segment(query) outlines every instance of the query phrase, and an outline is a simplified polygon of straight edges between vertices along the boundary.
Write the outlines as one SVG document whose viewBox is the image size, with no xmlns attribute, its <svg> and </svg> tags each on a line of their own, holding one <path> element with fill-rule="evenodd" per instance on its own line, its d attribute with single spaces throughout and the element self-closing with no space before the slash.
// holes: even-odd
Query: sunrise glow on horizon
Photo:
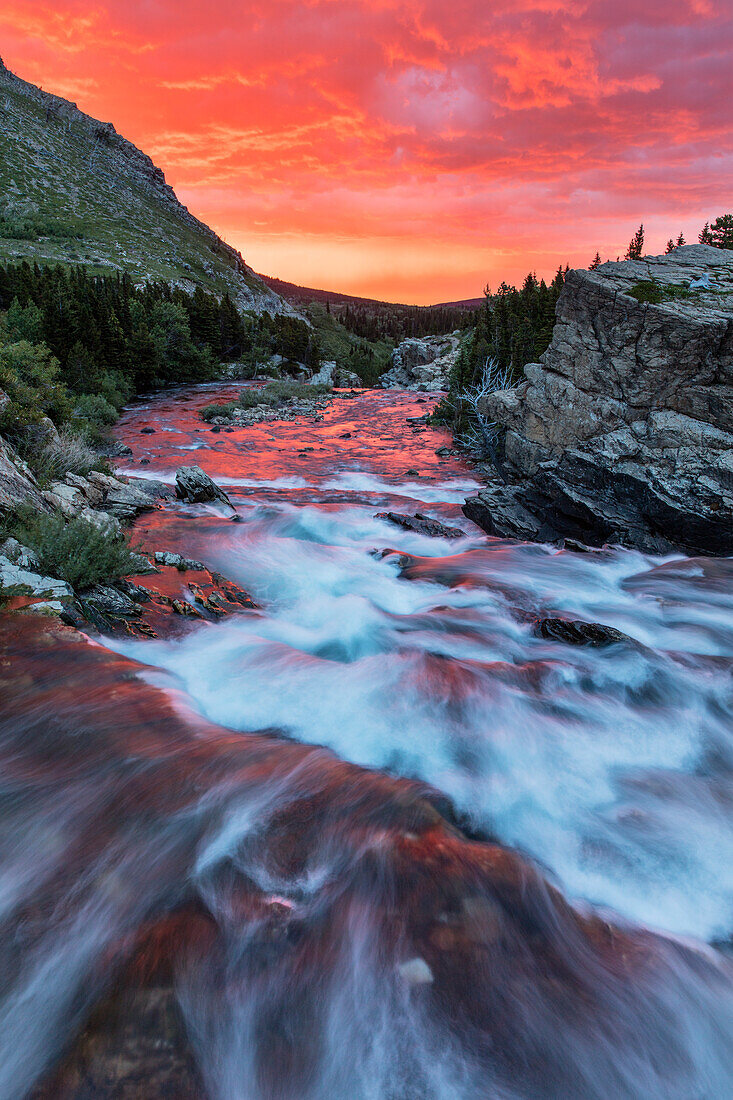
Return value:
<svg viewBox="0 0 733 1100">
<path fill-rule="evenodd" d="M 728 47 L 733 29 L 733 9 L 720 0 L 651 0 L 646 4 L 544 0 L 403 0 L 268 0 L 165 1 L 0 0 L 0 54 L 9 69 L 113 125 L 152 157 L 186 206 L 239 250 L 253 269 L 300 284 L 401 302 L 428 303 L 480 296 L 486 282 L 520 281 L 529 269 L 549 278 L 560 263 L 586 267 L 597 250 L 614 260 L 643 220 L 648 252 L 659 253 L 671 235 L 696 241 L 700 226 L 730 207 L 733 78 Z"/>
</svg>

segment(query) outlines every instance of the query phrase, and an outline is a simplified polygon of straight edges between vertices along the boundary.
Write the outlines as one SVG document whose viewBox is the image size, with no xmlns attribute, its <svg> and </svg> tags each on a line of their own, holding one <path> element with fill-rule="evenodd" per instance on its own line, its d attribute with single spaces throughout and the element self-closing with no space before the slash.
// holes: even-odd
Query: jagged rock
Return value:
<svg viewBox="0 0 733 1100">
<path fill-rule="evenodd" d="M 21 568 L 32 571 L 38 571 L 40 564 L 37 556 L 33 550 L 24 546 L 12 537 L 5 540 L 0 546 L 0 555 Z"/>
<path fill-rule="evenodd" d="M 334 373 L 336 370 L 336 361 L 325 361 L 321 366 L 319 370 L 310 378 L 309 383 L 313 385 L 334 385 Z"/>
<path fill-rule="evenodd" d="M 16 564 L 5 556 L 0 556 L 0 590 L 7 589 L 17 589 L 26 590 L 31 596 L 46 597 L 57 602 L 73 598 L 73 591 L 69 585 L 60 579 L 44 576 L 39 573 Z"/>
<path fill-rule="evenodd" d="M 23 504 L 28 504 L 40 511 L 49 512 L 50 508 L 44 500 L 35 478 L 28 467 L 19 457 L 9 444 L 0 436 L 0 513 L 13 511 Z"/>
<path fill-rule="evenodd" d="M 176 473 L 176 494 L 179 499 L 192 503 L 197 503 L 213 501 L 219 499 L 235 510 L 228 496 L 223 490 L 219 488 L 211 478 L 200 466 L 180 467 Z"/>
<path fill-rule="evenodd" d="M 638 645 L 631 637 L 616 629 L 602 624 L 585 622 L 580 620 L 567 620 L 559 618 L 544 618 L 537 621 L 534 628 L 535 635 L 546 639 L 560 641 L 573 645 L 580 646 L 603 647 L 621 643 L 634 645 Z"/>
<path fill-rule="evenodd" d="M 456 332 L 450 335 L 405 339 L 393 350 L 390 369 L 381 376 L 379 384 L 382 388 L 395 389 L 413 389 L 427 392 L 447 390 L 449 386 L 449 373 L 457 358 L 460 342 L 460 333 Z"/>
<path fill-rule="evenodd" d="M 526 380 L 514 388 L 489 395 L 484 404 L 484 414 L 506 428 L 503 463 L 510 485 L 493 484 L 466 503 L 464 512 L 492 535 L 556 541 L 566 535 L 588 544 L 618 543 L 661 554 L 676 548 L 703 553 L 726 554 L 733 552 L 733 252 L 696 245 L 677 248 L 669 255 L 602 265 L 595 271 L 570 271 L 558 303 L 553 339 L 541 362 L 525 366 Z M 658 299 L 637 301 L 636 293 Z"/>
<path fill-rule="evenodd" d="M 55 444 L 59 444 L 59 434 L 57 429 L 52 420 L 47 416 L 42 416 L 39 421 L 28 426 L 25 430 L 26 438 L 32 447 L 40 449 Z"/>
<path fill-rule="evenodd" d="M 145 555 L 133 553 L 131 556 L 134 564 L 134 574 L 140 576 L 160 573 L 160 571 Z"/>
<path fill-rule="evenodd" d="M 361 378 L 355 372 L 340 368 L 335 373 L 335 384 L 337 387 L 344 388 L 354 387 L 359 388 L 363 385 Z"/>
<path fill-rule="evenodd" d="M 132 449 L 127 445 L 118 440 L 115 440 L 104 445 L 101 452 L 109 457 L 128 457 L 133 454 Z"/>
<path fill-rule="evenodd" d="M 149 491 L 138 484 L 128 483 L 126 484 L 116 479 L 109 479 L 113 483 L 108 486 L 104 499 L 103 509 L 122 520 L 131 521 L 143 512 L 152 510 L 155 506 Z"/>
<path fill-rule="evenodd" d="M 203 571 L 206 568 L 204 564 L 196 560 L 184 558 L 181 554 L 165 551 L 157 551 L 154 555 L 154 559 L 157 564 L 174 567 L 183 570 Z"/>
<path fill-rule="evenodd" d="M 125 593 L 110 585 L 97 585 L 85 593 L 83 598 L 85 604 L 90 604 L 105 616 L 114 619 L 122 619 L 135 618 L 140 615 L 141 610 L 137 603 Z"/>
<path fill-rule="evenodd" d="M 391 512 L 381 512 L 376 514 L 376 518 L 383 519 L 404 528 L 429 537 L 434 537 L 452 539 L 465 537 L 465 533 L 459 528 L 446 525 L 441 522 L 416 512 L 413 516 Z"/>
</svg>

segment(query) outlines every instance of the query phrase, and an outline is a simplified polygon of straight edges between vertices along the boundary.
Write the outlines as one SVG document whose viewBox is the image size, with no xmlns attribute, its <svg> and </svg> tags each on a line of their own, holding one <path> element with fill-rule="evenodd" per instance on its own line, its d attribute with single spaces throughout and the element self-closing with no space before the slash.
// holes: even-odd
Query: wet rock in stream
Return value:
<svg viewBox="0 0 733 1100">
<path fill-rule="evenodd" d="M 220 500 L 235 510 L 228 496 L 201 467 L 194 465 L 180 467 L 176 472 L 176 496 L 181 500 L 191 503 L 202 503 Z"/>
<path fill-rule="evenodd" d="M 578 646 L 605 647 L 618 644 L 638 646 L 635 640 L 615 628 L 603 624 L 549 617 L 537 620 L 534 629 L 535 636 L 546 639 L 565 642 L 567 644 Z"/>
<path fill-rule="evenodd" d="M 393 512 L 378 512 L 374 518 L 386 520 L 396 525 L 423 535 L 436 538 L 456 539 L 465 537 L 465 532 L 459 528 L 450 526 L 417 512 L 413 515 L 402 514 Z"/>
</svg>

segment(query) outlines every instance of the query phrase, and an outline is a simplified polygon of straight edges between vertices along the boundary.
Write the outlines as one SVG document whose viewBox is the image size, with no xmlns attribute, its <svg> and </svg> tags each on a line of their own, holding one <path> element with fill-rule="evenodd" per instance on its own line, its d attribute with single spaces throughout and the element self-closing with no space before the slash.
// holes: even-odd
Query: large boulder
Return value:
<svg viewBox="0 0 733 1100">
<path fill-rule="evenodd" d="M 679 248 L 668 255 L 601 265 L 596 271 L 570 271 L 558 303 L 553 340 L 539 362 L 525 366 L 525 380 L 514 388 L 489 395 L 484 404 L 485 415 L 506 428 L 503 463 L 509 484 L 493 484 L 465 504 L 465 513 L 493 535 L 553 540 L 569 535 L 594 545 L 612 541 L 658 553 L 680 548 L 698 553 L 733 553 L 733 252 L 696 244 Z"/>
<path fill-rule="evenodd" d="M 455 333 L 448 335 L 405 339 L 393 350 L 390 369 L 380 378 L 380 387 L 390 389 L 411 389 L 427 392 L 443 391 L 449 388 L 449 374 L 458 354 L 460 342 L 460 333 Z"/>
<path fill-rule="evenodd" d="M 179 468 L 176 473 L 176 494 L 179 499 L 192 503 L 200 503 L 221 500 L 234 510 L 234 507 L 226 493 L 221 489 L 201 467 L 195 465 Z"/>
</svg>

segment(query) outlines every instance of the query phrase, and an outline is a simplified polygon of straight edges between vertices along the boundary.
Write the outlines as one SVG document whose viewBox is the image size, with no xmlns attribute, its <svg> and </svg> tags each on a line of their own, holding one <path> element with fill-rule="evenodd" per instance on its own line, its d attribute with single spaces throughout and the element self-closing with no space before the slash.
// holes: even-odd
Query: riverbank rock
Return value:
<svg viewBox="0 0 733 1100">
<path fill-rule="evenodd" d="M 335 361 L 327 361 L 322 364 L 318 371 L 309 380 L 310 385 L 330 385 L 338 388 L 359 387 L 363 385 L 361 378 L 354 372 L 338 367 Z"/>
<path fill-rule="evenodd" d="M 221 489 L 201 467 L 195 466 L 181 467 L 176 471 L 176 495 L 179 499 L 192 503 L 199 503 L 220 500 L 234 510 L 228 495 Z"/>
<path fill-rule="evenodd" d="M 417 512 L 413 515 L 402 514 L 391 512 L 381 512 L 376 514 L 376 518 L 383 519 L 409 530 L 430 537 L 453 539 L 465 537 L 465 532 L 459 528 L 450 526 Z"/>
<path fill-rule="evenodd" d="M 702 245 L 683 246 L 664 256 L 601 265 L 596 271 L 570 271 L 560 297 L 552 342 L 539 363 L 527 364 L 521 385 L 489 395 L 484 404 L 485 414 L 506 429 L 503 463 L 510 484 L 493 483 L 465 504 L 464 512 L 492 535 L 554 541 L 568 535 L 590 545 L 617 543 L 660 554 L 679 549 L 697 553 L 728 554 L 733 552 L 733 252 Z"/>
<path fill-rule="evenodd" d="M 54 604 L 53 610 L 62 610 L 62 602 L 73 598 L 73 591 L 67 583 L 59 579 L 46 576 L 37 571 L 39 567 L 24 567 L 4 555 L 0 555 L 0 594 L 10 595 L 16 593 L 49 600 Z M 26 551 L 26 555 L 32 554 L 32 551 Z M 16 540 L 6 540 L 11 543 Z"/>
<path fill-rule="evenodd" d="M 0 436 L 0 513 L 11 512 L 26 503 L 41 511 L 51 511 L 44 500 L 35 478 L 27 465 L 23 462 L 10 444 Z"/>
<path fill-rule="evenodd" d="M 389 370 L 382 375 L 379 383 L 380 387 L 390 389 L 411 389 L 426 392 L 449 390 L 449 373 L 457 358 L 461 335 L 457 332 L 446 336 L 431 336 L 420 338 L 411 338 L 404 340 L 394 349 Z"/>
</svg>

